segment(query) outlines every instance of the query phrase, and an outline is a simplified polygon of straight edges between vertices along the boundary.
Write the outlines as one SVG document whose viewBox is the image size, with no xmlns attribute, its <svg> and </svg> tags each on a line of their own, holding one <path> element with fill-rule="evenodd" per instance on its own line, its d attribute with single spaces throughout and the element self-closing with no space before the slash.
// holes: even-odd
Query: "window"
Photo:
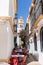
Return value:
<svg viewBox="0 0 43 65">
<path fill-rule="evenodd" d="M 17 37 L 14 37 L 14 47 L 17 41 Z"/>
<path fill-rule="evenodd" d="M 37 40 L 36 33 L 34 33 L 34 45 L 36 52 L 37 50 Z"/>
<path fill-rule="evenodd" d="M 42 15 L 43 13 L 43 2 L 42 4 Z"/>
<path fill-rule="evenodd" d="M 43 51 L 43 26 L 40 31 L 40 39 L 41 51 Z"/>
<path fill-rule="evenodd" d="M 20 21 L 22 21 L 21 19 Z"/>
</svg>

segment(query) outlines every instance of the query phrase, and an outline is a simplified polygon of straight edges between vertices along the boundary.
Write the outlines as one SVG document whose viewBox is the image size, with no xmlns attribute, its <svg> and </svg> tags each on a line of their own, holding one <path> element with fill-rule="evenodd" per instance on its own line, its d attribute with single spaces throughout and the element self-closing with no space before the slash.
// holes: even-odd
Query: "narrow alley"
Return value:
<svg viewBox="0 0 43 65">
<path fill-rule="evenodd" d="M 0 0 L 0 65 L 43 65 L 43 0 Z"/>
</svg>

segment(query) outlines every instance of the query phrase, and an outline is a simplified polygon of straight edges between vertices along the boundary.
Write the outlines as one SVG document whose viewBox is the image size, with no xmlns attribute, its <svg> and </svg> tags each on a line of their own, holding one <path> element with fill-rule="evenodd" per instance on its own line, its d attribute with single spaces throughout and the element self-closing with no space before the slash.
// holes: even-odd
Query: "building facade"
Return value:
<svg viewBox="0 0 43 65">
<path fill-rule="evenodd" d="M 21 42 L 21 38 L 19 36 L 21 31 L 25 29 L 24 25 L 24 21 L 22 17 L 21 17 L 19 18 L 18 19 L 17 31 L 17 44 L 19 45 Z"/>
<path fill-rule="evenodd" d="M 29 37 L 29 19 L 27 17 L 25 29 L 26 31 L 27 37 Z M 28 50 L 29 48 L 29 39 L 27 39 L 26 43 Z"/>
<path fill-rule="evenodd" d="M 18 20 L 17 13 L 15 13 L 14 22 L 14 26 L 13 24 L 14 30 L 14 46 L 16 44 L 17 38 L 17 26 Z"/>
<path fill-rule="evenodd" d="M 29 18 L 29 41 L 30 47 L 29 52 L 35 55 L 37 56 L 35 57 L 37 57 L 40 64 L 43 65 L 43 0 L 32 0 L 32 3 L 30 7 Z"/>
<path fill-rule="evenodd" d="M 8 62 L 10 56 L 13 48 L 14 48 L 14 30 L 13 26 L 14 22 L 13 19 L 14 19 L 17 8 L 16 5 L 17 7 L 17 3 L 16 2 L 18 1 L 14 0 L 1 0 L 0 3 L 0 62 Z"/>
</svg>

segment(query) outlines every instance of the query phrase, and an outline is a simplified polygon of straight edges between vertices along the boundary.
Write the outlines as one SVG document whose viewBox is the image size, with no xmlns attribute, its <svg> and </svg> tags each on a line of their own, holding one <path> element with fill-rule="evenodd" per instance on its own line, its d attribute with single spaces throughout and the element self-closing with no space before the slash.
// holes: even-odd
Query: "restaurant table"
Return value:
<svg viewBox="0 0 43 65">
<path fill-rule="evenodd" d="M 20 54 L 16 55 L 11 55 L 11 57 L 24 57 L 24 55 L 18 55 Z"/>
<path fill-rule="evenodd" d="M 14 64 L 12 65 L 17 65 L 19 61 L 20 64 L 22 59 L 20 59 L 24 57 L 24 55 L 20 55 L 18 54 L 16 55 L 11 55 L 12 59 L 13 57 L 13 62 Z"/>
</svg>

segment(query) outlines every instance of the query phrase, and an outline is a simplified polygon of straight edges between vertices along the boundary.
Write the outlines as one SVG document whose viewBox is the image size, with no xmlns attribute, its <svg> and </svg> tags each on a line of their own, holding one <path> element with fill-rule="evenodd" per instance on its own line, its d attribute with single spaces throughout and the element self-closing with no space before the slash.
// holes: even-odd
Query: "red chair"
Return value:
<svg viewBox="0 0 43 65">
<path fill-rule="evenodd" d="M 18 65 L 18 58 L 14 58 L 13 61 L 14 65 Z"/>
<path fill-rule="evenodd" d="M 10 60 L 10 65 L 18 65 L 18 58 L 16 57 L 11 57 Z M 14 51 L 13 50 L 12 55 L 17 55 L 17 53 L 18 52 Z"/>
<path fill-rule="evenodd" d="M 24 58 L 23 56 L 22 59 L 21 65 L 25 65 L 26 60 L 27 56 L 25 56 L 26 49 L 23 49 L 22 52 L 24 54 Z"/>
</svg>

